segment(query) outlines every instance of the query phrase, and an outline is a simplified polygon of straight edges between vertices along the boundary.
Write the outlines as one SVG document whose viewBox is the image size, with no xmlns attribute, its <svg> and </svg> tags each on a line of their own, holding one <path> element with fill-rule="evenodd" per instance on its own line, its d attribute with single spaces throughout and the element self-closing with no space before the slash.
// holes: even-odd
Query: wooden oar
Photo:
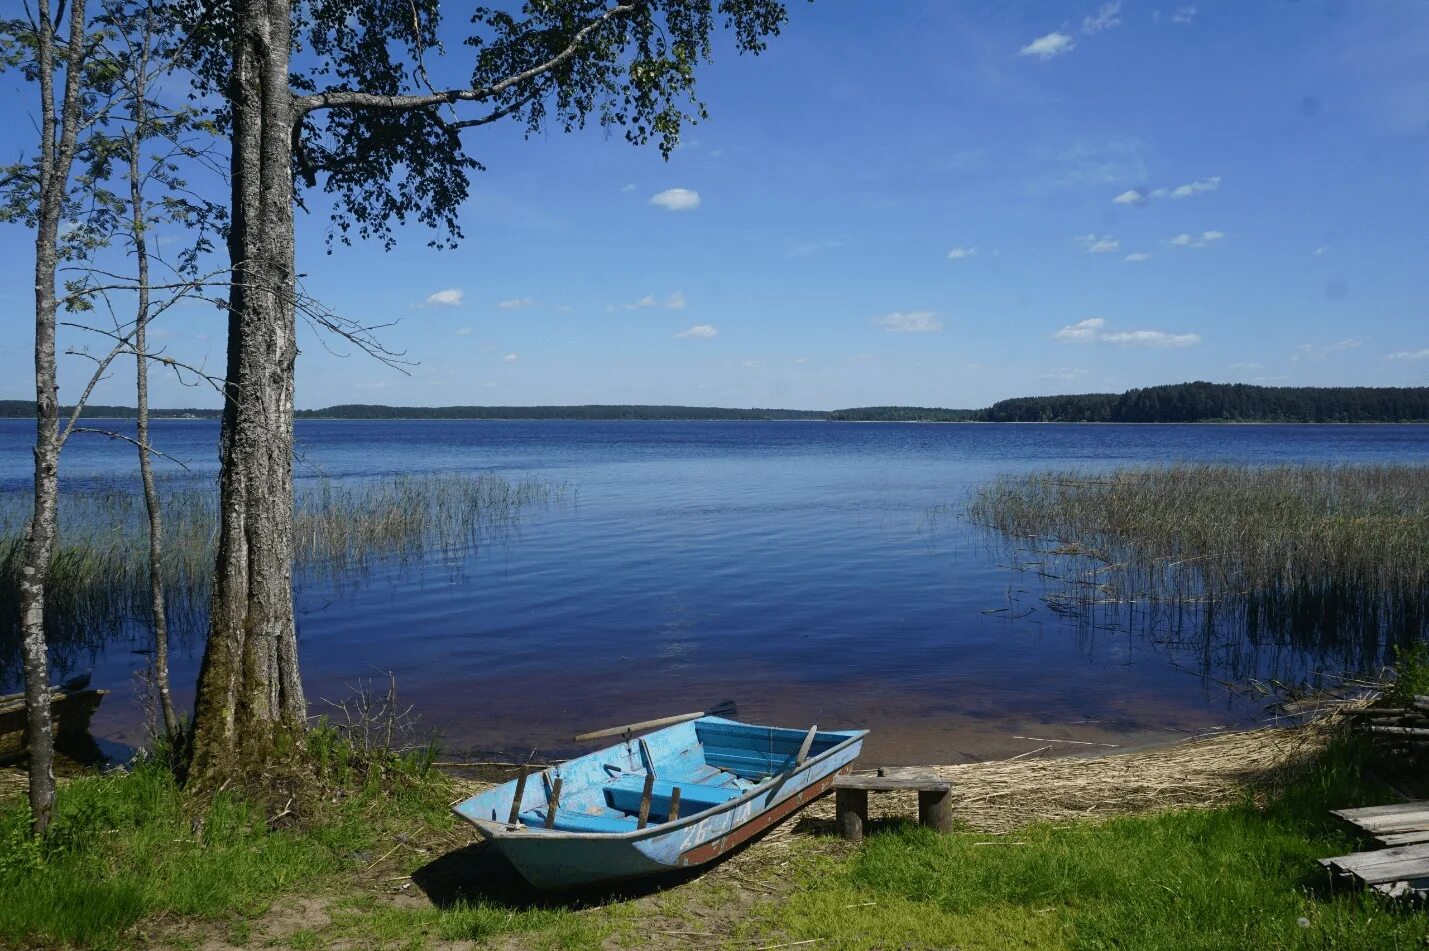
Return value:
<svg viewBox="0 0 1429 951">
<path fill-rule="evenodd" d="M 802 766 L 807 758 L 817 733 L 818 728 L 816 723 L 810 728 L 801 744 L 796 757 L 795 766 Z"/>
<path fill-rule="evenodd" d="M 731 717 L 738 712 L 734 700 L 726 700 L 704 711 L 698 711 L 661 718 L 637 722 L 580 734 L 572 738 L 578 742 L 631 733 L 672 725 L 707 716 Z"/>
</svg>

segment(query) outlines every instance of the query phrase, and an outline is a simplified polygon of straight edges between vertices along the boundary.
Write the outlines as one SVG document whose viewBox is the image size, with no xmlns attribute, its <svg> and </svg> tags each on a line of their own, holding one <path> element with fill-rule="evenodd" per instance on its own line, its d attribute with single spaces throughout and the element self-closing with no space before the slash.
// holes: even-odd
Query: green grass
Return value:
<svg viewBox="0 0 1429 951">
<path fill-rule="evenodd" d="M 942 837 L 919 827 L 901 827 L 871 837 L 849 862 L 809 858 L 799 873 L 803 883 L 787 901 L 767 906 L 753 930 L 787 936 L 787 940 L 821 939 L 819 947 L 854 948 L 905 947 L 1131 949 L 1355 948 L 1425 948 L 1429 922 L 1425 915 L 1359 893 L 1331 892 L 1316 859 L 1355 850 L 1357 841 L 1328 815 L 1328 810 L 1374 799 L 1376 793 L 1359 780 L 1359 756 L 1341 748 L 1269 805 L 1178 812 L 1067 827 L 1034 826 L 1003 837 L 967 833 Z"/>
<path fill-rule="evenodd" d="M 429 769 L 430 757 L 363 759 L 343 749 L 330 729 L 313 730 L 312 745 L 323 765 L 320 788 L 336 792 L 314 798 L 307 821 L 291 828 L 270 829 L 266 815 L 238 799 L 222 794 L 200 808 L 179 789 L 168 765 L 157 759 L 139 762 L 129 772 L 81 777 L 61 786 L 52 829 L 39 843 L 27 837 L 28 809 L 17 798 L 0 805 L 0 943 L 21 947 L 43 944 L 126 947 L 125 929 L 143 920 L 161 917 L 238 920 L 233 927 L 248 927 L 242 919 L 261 913 L 276 895 L 313 891 L 365 866 L 390 847 L 399 833 L 419 840 L 426 831 L 450 828 L 450 784 Z M 416 861 L 404 852 L 397 861 Z"/>
<path fill-rule="evenodd" d="M 1429 942 L 1429 916 L 1349 889 L 1333 890 L 1315 860 L 1361 846 L 1328 809 L 1389 800 L 1389 793 L 1364 779 L 1364 749 L 1341 743 L 1267 803 L 1057 826 L 1035 825 L 1002 837 L 965 832 L 943 837 L 913 825 L 882 826 L 851 853 L 831 839 L 799 838 L 764 871 L 745 864 L 740 874 L 760 878 L 756 903 L 733 901 L 734 879 L 716 874 L 653 896 L 591 905 L 479 899 L 445 908 L 392 904 L 375 891 L 368 858 L 388 849 L 397 834 L 450 829 L 449 788 L 421 759 L 366 761 L 321 730 L 312 745 L 328 783 L 348 793 L 301 827 L 272 831 L 242 803 L 220 798 L 196 815 L 161 763 L 143 764 L 127 775 L 87 778 L 65 785 L 55 832 L 39 845 L 26 840 L 21 806 L 0 807 L 0 945 L 126 947 L 161 918 L 189 921 L 172 940 L 218 935 L 260 946 L 420 949 L 458 940 L 484 944 L 511 941 L 533 950 L 676 945 L 681 934 L 715 933 L 707 945 L 743 949 L 816 939 L 818 948 L 1259 949 L 1301 948 L 1424 949 Z M 274 939 L 263 927 L 263 910 L 284 895 L 328 898 L 327 920 Z M 437 837 L 427 857 L 410 856 L 396 871 L 408 871 L 452 845 Z"/>
</svg>

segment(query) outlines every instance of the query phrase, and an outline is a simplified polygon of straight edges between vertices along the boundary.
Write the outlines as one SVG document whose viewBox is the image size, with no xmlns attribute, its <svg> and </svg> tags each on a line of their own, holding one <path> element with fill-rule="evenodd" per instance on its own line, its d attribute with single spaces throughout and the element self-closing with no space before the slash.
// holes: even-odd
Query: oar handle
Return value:
<svg viewBox="0 0 1429 951">
<path fill-rule="evenodd" d="M 707 714 L 703 711 L 697 711 L 688 713 L 632 723 L 628 724 L 580 734 L 573 737 L 573 741 L 579 742 L 613 736 L 681 723 L 700 718 Z"/>
</svg>

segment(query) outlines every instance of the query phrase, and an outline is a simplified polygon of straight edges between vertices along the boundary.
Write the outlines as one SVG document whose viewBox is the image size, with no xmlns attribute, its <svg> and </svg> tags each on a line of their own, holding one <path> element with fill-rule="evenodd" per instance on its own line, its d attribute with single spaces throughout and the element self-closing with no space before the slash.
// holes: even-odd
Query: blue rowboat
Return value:
<svg viewBox="0 0 1429 951">
<path fill-rule="evenodd" d="M 846 770 L 859 754 L 866 731 L 809 731 L 749 724 L 713 716 L 704 716 L 602 749 L 518 781 L 511 781 L 456 804 L 455 813 L 472 822 L 534 887 L 554 889 L 602 883 L 695 867 L 708 863 L 776 823 L 829 790 L 837 774 Z M 521 791 L 514 822 L 510 821 L 519 787 Z"/>
</svg>

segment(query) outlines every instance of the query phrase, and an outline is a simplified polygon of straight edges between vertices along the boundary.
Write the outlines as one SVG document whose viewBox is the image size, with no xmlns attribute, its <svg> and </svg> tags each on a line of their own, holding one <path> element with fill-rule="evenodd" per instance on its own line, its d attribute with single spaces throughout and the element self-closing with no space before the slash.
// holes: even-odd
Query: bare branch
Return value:
<svg viewBox="0 0 1429 951">
<path fill-rule="evenodd" d="M 71 430 L 75 433 L 86 433 L 107 436 L 112 439 L 122 440 L 135 446 L 144 452 L 167 459 L 189 472 L 193 471 L 185 463 L 178 459 L 122 433 L 115 431 L 83 427 L 79 427 Z"/>
</svg>

